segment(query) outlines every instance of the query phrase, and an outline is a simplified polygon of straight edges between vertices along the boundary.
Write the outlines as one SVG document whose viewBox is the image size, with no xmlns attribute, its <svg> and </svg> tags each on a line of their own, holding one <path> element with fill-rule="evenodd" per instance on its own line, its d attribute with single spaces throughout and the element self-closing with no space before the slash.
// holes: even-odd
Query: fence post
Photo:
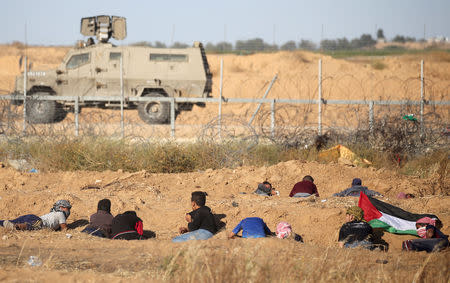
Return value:
<svg viewBox="0 0 450 283">
<path fill-rule="evenodd" d="M 221 139 L 221 124 L 222 108 L 223 90 L 223 58 L 221 58 L 220 67 L 220 94 L 219 105 L 218 124 L 218 134 L 220 141 Z"/>
<path fill-rule="evenodd" d="M 270 91 L 273 85 L 277 78 L 278 74 L 275 74 L 275 75 L 272 80 L 268 88 L 262 98 L 263 99 L 265 99 Z M 263 102 L 259 103 L 249 122 L 248 125 L 250 126 L 252 123 L 262 104 L 262 103 Z"/>
<path fill-rule="evenodd" d="M 421 91 L 420 96 L 421 94 L 420 101 L 420 134 L 422 137 L 423 133 L 423 124 L 424 106 L 424 60 L 421 60 Z"/>
<path fill-rule="evenodd" d="M 121 115 L 121 134 L 122 140 L 124 137 L 124 100 L 123 81 L 123 52 L 121 52 L 120 61 L 120 83 L 121 101 L 120 111 Z"/>
<path fill-rule="evenodd" d="M 271 137 L 274 138 L 275 134 L 275 100 L 274 98 L 271 102 Z"/>
<path fill-rule="evenodd" d="M 23 81 L 24 92 L 23 111 L 23 135 L 25 135 L 26 131 L 26 118 L 27 112 L 26 114 L 27 98 L 27 60 L 27 56 L 25 56 L 24 59 L 24 83 Z"/>
<path fill-rule="evenodd" d="M 75 136 L 78 137 L 79 135 L 79 97 L 77 97 L 79 96 L 75 97 L 75 107 L 74 111 L 75 119 Z"/>
<path fill-rule="evenodd" d="M 318 82 L 318 106 L 318 135 L 322 135 L 322 59 L 319 59 L 319 63 Z"/>
<path fill-rule="evenodd" d="M 370 134 L 373 134 L 373 130 L 374 114 L 374 103 L 375 102 L 371 101 L 369 103 L 369 130 Z"/>
<path fill-rule="evenodd" d="M 170 101 L 171 105 L 171 113 L 170 117 L 171 121 L 171 137 L 174 138 L 175 136 L 175 99 L 172 97 Z"/>
</svg>

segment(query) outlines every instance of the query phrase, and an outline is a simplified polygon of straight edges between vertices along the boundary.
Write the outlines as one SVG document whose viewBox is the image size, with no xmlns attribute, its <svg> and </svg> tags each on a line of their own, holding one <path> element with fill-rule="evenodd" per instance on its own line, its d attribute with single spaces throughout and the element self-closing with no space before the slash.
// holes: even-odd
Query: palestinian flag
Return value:
<svg viewBox="0 0 450 283">
<path fill-rule="evenodd" d="M 368 196 L 361 192 L 360 195 L 358 205 L 364 212 L 364 219 L 370 224 L 372 228 L 382 228 L 388 232 L 398 234 L 406 234 L 417 235 L 416 226 L 415 227 L 416 221 L 424 217 L 434 218 L 438 219 L 435 215 L 427 214 L 417 214 L 411 213 L 402 209 Z"/>
</svg>

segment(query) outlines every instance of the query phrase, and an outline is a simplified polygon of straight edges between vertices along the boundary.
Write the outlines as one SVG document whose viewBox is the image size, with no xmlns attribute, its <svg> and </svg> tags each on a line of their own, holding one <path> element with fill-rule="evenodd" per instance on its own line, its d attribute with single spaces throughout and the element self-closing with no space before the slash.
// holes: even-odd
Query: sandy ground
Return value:
<svg viewBox="0 0 450 283">
<path fill-rule="evenodd" d="M 64 232 L 10 232 L 0 229 L 1 265 L 0 279 L 17 280 L 14 270 L 28 269 L 26 261 L 30 255 L 38 255 L 45 263 L 42 269 L 55 274 L 55 278 L 84 279 L 71 271 L 87 270 L 93 274 L 82 273 L 90 279 L 103 274 L 118 276 L 120 272 L 126 272 L 125 277 L 148 276 L 144 268 L 154 260 L 162 261 L 165 256 L 173 255 L 179 246 L 170 242 L 171 238 L 177 235 L 178 227 L 185 225 L 183 215 L 190 210 L 190 192 L 196 190 L 206 191 L 208 195 L 207 204 L 221 219 L 225 228 L 208 244 L 226 251 L 237 245 L 225 237 L 243 217 L 261 216 L 273 231 L 278 222 L 286 221 L 292 224 L 294 230 L 304 238 L 307 249 L 333 250 L 333 253 L 339 253 L 336 243 L 339 229 L 345 218 L 345 208 L 357 203 L 357 197 L 335 198 L 330 195 L 346 188 L 354 177 L 360 177 L 369 188 L 384 194 L 383 200 L 411 212 L 436 214 L 444 223 L 443 232 L 450 234 L 450 198 L 430 195 L 420 196 L 421 189 L 432 187 L 433 179 L 426 180 L 407 176 L 397 175 L 385 169 L 361 168 L 335 164 L 308 163 L 301 161 L 290 161 L 267 167 L 246 167 L 179 174 L 151 174 L 144 171 L 134 173 L 120 172 L 57 172 L 21 173 L 9 168 L 0 168 L 0 209 L 2 218 L 12 218 L 29 213 L 40 215 L 47 213 L 53 202 L 59 199 L 69 199 L 74 206 L 68 222 L 74 225 L 88 220 L 90 215 L 95 212 L 98 199 L 109 198 L 112 202 L 112 213 L 116 214 L 128 210 L 135 210 L 144 222 L 144 229 L 155 233 L 157 238 L 141 243 L 122 243 L 91 237 L 80 232 L 84 225 L 68 231 L 72 236 L 69 240 Z M 307 174 L 313 175 L 321 197 L 313 201 L 300 201 L 287 197 L 294 184 Z M 379 258 L 405 256 L 401 251 L 401 242 L 412 237 L 385 233 L 382 237 L 389 245 L 389 252 L 383 253 L 378 252 L 374 255 Z M 279 192 L 281 196 L 263 197 L 251 194 L 260 181 L 269 180 Z M 419 197 L 414 199 L 400 200 L 395 197 L 400 192 L 412 193 Z M 126 260 L 136 261 L 136 256 L 147 263 L 130 267 L 125 264 Z M 279 243 L 269 239 L 261 244 L 261 249 Z M 160 280 L 164 276 L 156 271 L 152 278 Z M 107 261 L 99 260 L 107 250 Z M 448 251 L 438 255 L 448 258 Z M 283 249 L 290 249 L 288 244 L 283 244 Z M 448 174 L 444 184 L 449 185 Z M 66 253 L 70 260 L 60 255 Z"/>
<path fill-rule="evenodd" d="M 83 226 L 70 230 L 71 238 L 66 238 L 66 233 L 45 231 L 31 232 L 10 232 L 0 229 L 0 280 L 16 282 L 52 281 L 59 279 L 71 282 L 89 281 L 104 282 L 143 281 L 194 281 L 193 278 L 171 278 L 171 259 L 181 249 L 190 255 L 206 253 L 213 258 L 221 259 L 223 254 L 236 252 L 251 255 L 258 252 L 263 254 L 265 263 L 272 264 L 278 253 L 295 254 L 295 262 L 301 265 L 301 270 L 312 270 L 301 278 L 294 276 L 272 281 L 341 281 L 346 279 L 336 275 L 337 270 L 356 269 L 353 280 L 411 282 L 422 266 L 430 261 L 437 264 L 427 267 L 442 273 L 441 280 L 448 281 L 449 251 L 429 257 L 425 254 L 405 254 L 400 251 L 402 241 L 412 237 L 386 234 L 381 237 L 390 245 L 387 253 L 361 251 L 355 253 L 343 252 L 336 247 L 337 233 L 345 218 L 345 208 L 358 202 L 356 198 L 332 198 L 332 194 L 347 188 L 353 178 L 360 177 L 366 186 L 385 195 L 383 200 L 411 212 L 436 214 L 444 223 L 443 232 L 450 234 L 450 198 L 419 193 L 435 185 L 435 179 L 419 179 L 414 177 L 398 175 L 386 169 L 361 168 L 335 164 L 308 163 L 301 161 L 290 161 L 267 167 L 246 167 L 179 174 L 162 174 L 115 172 L 56 172 L 22 173 L 9 168 L 0 168 L 0 218 L 14 218 L 25 213 L 46 214 L 53 202 L 59 199 L 69 199 L 74 206 L 68 223 L 83 223 L 95 212 L 98 199 L 109 198 L 112 202 L 112 213 L 116 214 L 127 210 L 136 210 L 144 222 L 144 229 L 155 232 L 157 238 L 141 242 L 117 242 L 91 237 L 80 232 Z M 450 53 L 439 53 L 371 58 L 335 59 L 317 54 L 299 51 L 245 56 L 227 55 L 207 55 L 214 75 L 214 97 L 218 97 L 220 59 L 224 58 L 224 97 L 261 97 L 276 72 L 279 77 L 268 98 L 315 99 L 317 94 L 318 59 L 323 59 L 324 99 L 407 99 L 418 100 L 420 96 L 420 60 L 424 58 L 426 79 L 425 92 L 427 100 L 448 100 L 450 76 Z M 169 240 L 177 234 L 178 227 L 185 224 L 183 216 L 190 208 L 190 192 L 195 190 L 207 191 L 209 195 L 207 203 L 225 224 L 225 229 L 209 241 L 194 244 L 192 254 L 188 244 L 174 245 Z M 305 239 L 304 246 L 269 238 L 252 242 L 242 240 L 226 241 L 226 235 L 241 219 L 250 216 L 261 216 L 273 230 L 279 221 L 286 221 L 292 224 L 294 230 Z M 17 60 L 25 52 L 16 46 L 2 45 L 0 49 L 0 90 L 5 93 L 13 90 L 15 77 L 20 71 Z M 35 70 L 57 67 L 68 47 L 30 47 L 27 51 Z M 314 176 L 321 198 L 311 202 L 299 202 L 288 197 L 291 187 L 306 174 Z M 194 107 L 194 111 L 182 113 L 176 120 L 181 124 L 205 124 L 217 115 L 217 105 L 209 105 L 205 108 Z M 281 195 L 269 198 L 251 195 L 258 183 L 265 180 L 270 181 Z M 223 113 L 249 117 L 255 106 L 233 105 L 225 109 Z M 26 262 L 30 255 L 40 256 L 44 264 L 40 267 L 30 268 Z M 375 259 L 388 260 L 387 264 L 378 265 L 365 277 L 360 277 Z M 414 193 L 418 198 L 403 200 L 395 198 L 399 192 Z M 213 272 L 206 281 L 220 281 L 221 277 Z M 325 270 L 307 265 L 327 266 L 332 261 L 333 268 Z M 446 107 L 441 114 L 448 120 L 450 110 Z M 374 63 L 383 63 L 383 69 L 374 69 Z M 128 112 L 130 119 L 138 120 L 136 113 Z M 316 113 L 306 107 L 302 113 Z M 91 184 L 99 188 L 82 189 Z M 341 115 L 359 115 L 345 111 Z M 330 121 L 339 116 L 329 116 Z M 448 173 L 445 181 L 448 188 Z M 102 115 L 111 115 L 112 111 Z"/>
</svg>

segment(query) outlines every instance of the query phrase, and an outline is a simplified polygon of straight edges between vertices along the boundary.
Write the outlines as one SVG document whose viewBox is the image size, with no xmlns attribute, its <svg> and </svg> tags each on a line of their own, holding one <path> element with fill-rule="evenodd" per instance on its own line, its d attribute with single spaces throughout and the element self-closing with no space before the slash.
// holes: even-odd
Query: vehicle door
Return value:
<svg viewBox="0 0 450 283">
<path fill-rule="evenodd" d="M 108 50 L 104 52 L 99 53 L 96 57 L 95 77 L 96 93 L 97 96 L 121 96 L 121 83 L 120 60 L 123 55 L 123 49 L 119 49 L 117 50 Z M 122 75 L 125 76 L 125 69 L 124 67 L 125 61 L 123 58 L 122 65 Z M 125 90 L 125 84 L 124 87 Z"/>
<path fill-rule="evenodd" d="M 66 61 L 65 70 L 66 71 L 57 73 L 57 83 L 60 87 L 62 94 L 66 96 L 87 96 L 95 94 L 94 81 L 92 74 L 92 63 L 91 65 L 92 56 L 91 52 L 87 51 L 78 53 L 74 54 Z"/>
</svg>

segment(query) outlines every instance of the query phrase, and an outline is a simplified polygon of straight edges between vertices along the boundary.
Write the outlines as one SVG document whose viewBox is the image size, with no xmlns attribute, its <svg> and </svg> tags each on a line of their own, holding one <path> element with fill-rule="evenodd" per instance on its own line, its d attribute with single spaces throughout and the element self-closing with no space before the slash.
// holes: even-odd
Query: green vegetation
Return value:
<svg viewBox="0 0 450 283">
<path fill-rule="evenodd" d="M 33 141 L 7 142 L 0 143 L 0 160 L 15 159 L 25 159 L 32 164 L 34 168 L 44 171 L 65 171 L 86 170 L 90 171 L 121 170 L 132 172 L 143 170 L 155 173 L 171 173 L 190 172 L 198 170 L 228 168 L 245 165 L 258 166 L 269 166 L 283 161 L 294 160 L 318 161 L 316 148 L 306 148 L 285 147 L 274 144 L 262 144 L 254 145 L 236 142 L 225 142 L 221 144 L 200 142 L 181 144 L 172 142 L 166 143 L 133 143 L 128 141 L 99 138 L 86 138 L 82 139 L 57 141 L 49 141 L 37 140 Z M 401 173 L 423 177 L 427 177 L 435 173 L 439 168 L 440 156 L 447 156 L 448 151 L 443 150 L 424 156 L 413 157 L 403 155 L 400 165 L 393 154 L 377 151 L 360 144 L 346 145 L 361 157 L 370 160 L 375 168 L 388 167 L 392 169 L 399 169 Z"/>
<path fill-rule="evenodd" d="M 378 61 L 373 61 L 371 65 L 373 69 L 378 70 L 382 70 L 386 68 L 388 66 L 382 62 Z"/>
</svg>

